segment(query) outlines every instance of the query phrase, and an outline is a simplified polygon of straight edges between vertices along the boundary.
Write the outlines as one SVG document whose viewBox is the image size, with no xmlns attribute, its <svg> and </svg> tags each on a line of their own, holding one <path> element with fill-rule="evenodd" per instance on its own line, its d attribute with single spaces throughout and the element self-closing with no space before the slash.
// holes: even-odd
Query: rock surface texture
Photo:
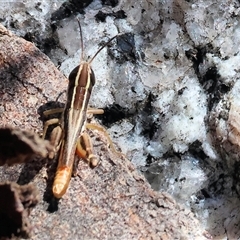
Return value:
<svg viewBox="0 0 240 240">
<path fill-rule="evenodd" d="M 81 55 L 79 29 L 76 17 L 81 21 L 84 46 L 84 59 L 91 58 L 108 39 L 118 34 L 117 38 L 101 51 L 91 64 L 97 78 L 90 101 L 90 106 L 105 109 L 105 115 L 94 118 L 105 126 L 111 137 L 125 155 L 146 178 L 154 190 L 170 194 L 176 201 L 191 209 L 200 222 L 200 229 L 206 229 L 215 239 L 240 239 L 239 225 L 240 221 L 240 203 L 239 152 L 240 146 L 239 127 L 240 107 L 239 101 L 240 91 L 240 56 L 239 52 L 240 36 L 240 2 L 236 0 L 189 0 L 172 0 L 164 1 L 142 0 L 137 2 L 132 0 L 106 1 L 82 1 L 70 0 L 56 1 L 44 0 L 38 3 L 27 1 L 21 2 L 13 0 L 0 5 L 1 24 L 14 33 L 34 43 L 41 51 L 2 28 L 2 38 L 4 42 L 1 52 L 1 103 L 0 108 L 1 124 L 42 133 L 42 124 L 38 117 L 43 109 L 55 106 L 55 100 L 64 103 L 67 79 L 57 71 L 52 62 L 67 76 L 78 63 Z M 76 196 L 82 196 L 88 207 L 92 204 L 96 208 L 102 204 L 91 203 L 91 192 L 109 183 L 100 180 L 104 171 L 113 175 L 113 169 L 128 169 L 131 164 L 109 152 L 106 137 L 101 133 L 93 130 L 92 134 L 96 150 L 102 161 L 98 168 L 91 170 L 82 162 L 79 166 L 79 176 L 73 179 L 68 193 L 59 203 L 59 210 L 51 215 L 41 214 L 43 218 L 54 217 L 69 211 L 67 203 L 75 201 Z M 52 162 L 37 159 L 23 167 L 19 167 L 19 176 L 14 168 L 4 168 L 4 173 L 0 179 L 17 181 L 22 184 L 31 181 L 40 181 L 39 186 L 42 192 L 50 187 L 55 167 Z M 47 189 L 43 203 L 46 210 L 50 197 Z M 82 208 L 77 207 L 72 214 L 80 214 Z M 97 226 L 96 231 L 104 231 L 106 224 L 101 227 Z M 72 228 L 63 224 L 67 233 Z M 69 218 L 62 217 L 67 225 Z M 99 182 L 91 185 L 88 180 Z M 132 173 L 119 181 L 126 180 Z M 45 53 L 51 60 L 46 57 L 41 52 Z M 113 184 L 111 176 L 109 181 Z"/>
<path fill-rule="evenodd" d="M 67 194 L 58 202 L 54 202 L 51 193 L 51 186 L 56 164 L 42 159 L 36 159 L 22 166 L 0 167 L 0 181 L 11 180 L 21 184 L 32 181 L 38 188 L 40 193 L 40 203 L 35 207 L 30 216 L 30 221 L 32 226 L 31 239 L 161 239 L 184 238 L 204 239 L 206 234 L 190 211 L 176 203 L 171 196 L 167 194 L 154 192 L 144 178 L 136 171 L 131 163 L 126 158 L 115 156 L 108 151 L 106 139 L 97 132 L 93 138 L 101 161 L 100 165 L 94 169 L 90 169 L 86 163 L 81 162 L 78 167 L 78 175 L 72 179 Z M 4 109 L 8 107 L 1 115 L 1 125 L 14 123 L 15 119 L 21 123 L 18 127 L 31 128 L 39 132 L 41 128 L 38 118 L 37 110 L 48 97 L 53 95 L 57 97 L 59 92 L 65 88 L 67 83 L 64 77 L 60 74 L 49 60 L 33 44 L 13 35 L 1 25 L 0 32 L 0 48 L 1 62 L 0 67 L 1 77 L 0 81 L 1 105 Z"/>
</svg>

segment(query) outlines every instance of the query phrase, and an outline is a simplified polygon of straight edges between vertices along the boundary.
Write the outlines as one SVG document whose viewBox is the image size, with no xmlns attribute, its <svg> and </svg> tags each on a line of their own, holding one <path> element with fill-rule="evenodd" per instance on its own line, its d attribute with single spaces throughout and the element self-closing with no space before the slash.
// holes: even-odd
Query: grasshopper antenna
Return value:
<svg viewBox="0 0 240 240">
<path fill-rule="evenodd" d="M 109 38 L 108 42 L 105 43 L 94 55 L 89 62 L 90 65 L 94 59 L 99 53 L 103 48 L 104 48 L 113 40 L 118 36 L 120 35 L 118 34 L 116 35 L 110 39 Z"/>
<path fill-rule="evenodd" d="M 89 64 L 93 63 L 92 62 L 99 53 L 100 52 L 101 52 L 103 48 L 104 48 L 113 40 L 118 36 L 122 34 L 118 34 L 108 40 L 103 46 L 99 49 L 98 50 L 91 59 L 92 60 L 88 61 Z M 77 18 L 78 23 L 80 32 L 80 39 L 81 43 L 80 41 L 82 51 L 81 56 L 81 60 L 80 58 L 81 62 L 82 62 L 84 58 L 84 50 L 83 41 L 82 30 L 79 18 Z"/>
<path fill-rule="evenodd" d="M 77 18 L 78 23 L 79 27 L 80 37 L 80 45 L 82 52 L 81 53 L 81 57 L 80 62 L 82 62 L 84 57 L 84 50 L 83 41 L 82 30 L 79 18 Z"/>
</svg>

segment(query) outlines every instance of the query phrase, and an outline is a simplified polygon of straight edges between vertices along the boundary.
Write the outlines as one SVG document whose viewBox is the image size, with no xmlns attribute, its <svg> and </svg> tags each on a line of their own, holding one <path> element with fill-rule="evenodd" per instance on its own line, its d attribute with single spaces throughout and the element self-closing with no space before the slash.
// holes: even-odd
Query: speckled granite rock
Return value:
<svg viewBox="0 0 240 240">
<path fill-rule="evenodd" d="M 204 239 L 209 237 L 190 211 L 176 203 L 169 194 L 154 192 L 144 178 L 136 171 L 131 163 L 125 158 L 114 155 L 107 147 L 107 140 L 102 133 L 95 131 L 91 133 L 93 137 L 95 150 L 99 155 L 101 162 L 99 166 L 94 169 L 90 169 L 87 164 L 81 161 L 78 167 L 78 176 L 72 179 L 67 194 L 58 202 L 53 202 L 51 195 L 51 186 L 56 166 L 56 162 L 50 162 L 45 159 L 36 159 L 22 166 L 0 167 L 0 181 L 6 180 L 15 181 L 21 184 L 31 182 L 38 187 L 40 194 L 40 202 L 32 212 L 30 220 L 34 227 L 31 239 L 181 239 Z M 1 99 L 0 104 L 1 110 L 0 125 L 11 124 L 18 128 L 31 129 L 39 133 L 42 128 L 41 123 L 38 118 L 37 109 L 48 101 L 58 97 L 59 93 L 67 87 L 67 80 L 60 74 L 47 57 L 43 54 L 30 43 L 13 35 L 0 25 L 0 91 Z"/>
</svg>

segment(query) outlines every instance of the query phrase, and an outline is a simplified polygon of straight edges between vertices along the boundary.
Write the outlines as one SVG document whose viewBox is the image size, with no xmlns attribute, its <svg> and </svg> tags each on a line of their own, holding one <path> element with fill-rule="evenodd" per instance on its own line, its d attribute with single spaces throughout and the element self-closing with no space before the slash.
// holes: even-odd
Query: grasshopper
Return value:
<svg viewBox="0 0 240 240">
<path fill-rule="evenodd" d="M 85 130 L 87 124 L 86 119 L 88 113 L 97 114 L 103 114 L 103 109 L 88 109 L 88 105 L 92 90 L 95 83 L 95 76 L 90 64 L 102 49 L 118 36 L 118 35 L 111 38 L 105 45 L 101 47 L 89 61 L 84 61 L 83 44 L 81 25 L 78 19 L 81 42 L 81 47 L 82 51 L 79 65 L 73 69 L 69 76 L 69 81 L 67 93 L 67 100 L 60 119 L 51 119 L 46 121 L 43 132 L 43 137 L 45 137 L 48 126 L 54 124 L 58 123 L 58 126 L 54 128 L 51 133 L 50 140 L 55 150 L 49 152 L 49 158 L 54 158 L 57 152 L 58 154 L 58 165 L 52 189 L 53 195 L 57 198 L 61 198 L 67 190 L 72 174 L 75 157 L 75 153 L 89 162 L 92 167 L 96 167 L 99 161 L 97 157 L 93 154 L 91 141 L 89 136 Z M 43 114 L 49 114 L 60 111 L 58 110 L 47 111 Z M 93 128 L 93 125 L 89 124 L 89 128 Z"/>
</svg>

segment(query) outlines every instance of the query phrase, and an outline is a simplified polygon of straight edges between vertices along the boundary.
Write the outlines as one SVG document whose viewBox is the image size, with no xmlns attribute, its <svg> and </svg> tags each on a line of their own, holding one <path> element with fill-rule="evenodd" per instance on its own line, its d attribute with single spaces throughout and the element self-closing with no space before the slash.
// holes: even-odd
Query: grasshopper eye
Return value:
<svg viewBox="0 0 240 240">
<path fill-rule="evenodd" d="M 93 70 L 92 69 L 93 68 L 89 68 L 91 69 L 90 73 L 90 80 L 93 87 L 95 84 L 95 75 Z"/>
<path fill-rule="evenodd" d="M 80 65 L 79 65 L 73 69 L 69 75 L 69 77 L 68 78 L 70 82 L 71 82 L 75 81 L 79 68 Z"/>
</svg>

